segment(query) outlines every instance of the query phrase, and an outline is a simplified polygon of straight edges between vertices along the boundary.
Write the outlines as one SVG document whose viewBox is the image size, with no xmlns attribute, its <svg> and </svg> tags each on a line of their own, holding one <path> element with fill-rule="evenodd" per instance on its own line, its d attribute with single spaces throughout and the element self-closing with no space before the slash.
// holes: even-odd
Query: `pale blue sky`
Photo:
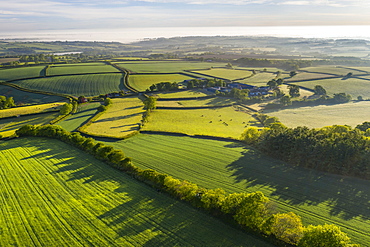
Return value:
<svg viewBox="0 0 370 247">
<path fill-rule="evenodd" d="M 144 0 L 75 0 L 0 0 L 0 31 L 20 31 L 72 29 L 87 29 L 141 27 L 166 27 L 217 26 L 280 26 L 303 25 L 370 25 L 370 1 L 366 0 L 252 0 Z"/>
</svg>

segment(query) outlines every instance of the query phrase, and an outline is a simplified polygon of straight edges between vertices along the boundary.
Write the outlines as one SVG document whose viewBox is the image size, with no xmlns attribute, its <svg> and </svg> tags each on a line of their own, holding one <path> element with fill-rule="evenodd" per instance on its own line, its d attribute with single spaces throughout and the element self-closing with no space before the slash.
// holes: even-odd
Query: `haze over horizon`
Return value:
<svg viewBox="0 0 370 247">
<path fill-rule="evenodd" d="M 108 0 L 103 2 L 95 0 L 31 0 L 16 0 L 10 1 L 0 0 L 0 32 L 50 30 L 122 28 L 165 27 L 206 27 L 229 26 L 304 26 L 327 25 L 370 25 L 370 2 L 355 0 L 314 0 L 310 1 L 300 0 L 232 0 L 225 3 L 224 0 L 127 0 L 120 1 Z"/>
</svg>

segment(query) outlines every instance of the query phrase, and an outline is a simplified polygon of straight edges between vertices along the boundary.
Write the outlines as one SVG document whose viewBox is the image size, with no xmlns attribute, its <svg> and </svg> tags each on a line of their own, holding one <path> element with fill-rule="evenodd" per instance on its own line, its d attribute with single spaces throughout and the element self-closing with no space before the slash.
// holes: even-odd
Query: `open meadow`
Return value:
<svg viewBox="0 0 370 247">
<path fill-rule="evenodd" d="M 273 79 L 276 79 L 276 75 L 275 73 L 267 72 L 260 72 L 248 78 L 241 80 L 237 80 L 237 82 L 251 85 L 260 87 L 263 86 L 267 86 L 267 82 L 268 82 Z"/>
<path fill-rule="evenodd" d="M 89 96 L 93 96 L 115 92 L 119 92 L 119 91 L 124 89 L 122 81 L 122 74 L 95 74 L 93 75 L 83 75 L 65 76 L 61 76 L 42 78 L 27 80 L 20 80 L 13 83 L 20 87 L 29 89 L 34 90 L 44 91 L 48 92 L 72 95 L 76 97 L 83 95 L 87 97 Z"/>
<path fill-rule="evenodd" d="M 47 72 L 47 75 L 59 75 L 78 74 L 101 73 L 114 72 L 119 72 L 117 69 L 110 65 L 106 65 L 105 63 L 81 63 L 77 64 L 61 64 L 51 65 Z"/>
<path fill-rule="evenodd" d="M 223 106 L 232 104 L 236 104 L 237 102 L 235 99 L 223 97 L 215 97 L 213 98 L 200 99 L 188 100 L 183 100 L 163 101 L 157 101 L 157 107 L 206 107 L 219 106 Z"/>
<path fill-rule="evenodd" d="M 172 175 L 177 178 L 188 180 L 206 188 L 222 188 L 230 193 L 237 192 L 250 192 L 261 191 L 276 203 L 276 208 L 284 212 L 291 211 L 301 216 L 304 224 L 336 224 L 351 237 L 354 242 L 359 243 L 363 246 L 367 246 L 370 241 L 370 233 L 368 227 L 370 223 L 370 212 L 369 191 L 370 181 L 359 179 L 333 175 L 292 166 L 278 160 L 270 158 L 251 148 L 238 142 L 213 140 L 181 136 L 149 135 L 140 134 L 126 140 L 106 143 L 117 148 L 124 150 L 125 154 L 132 157 L 134 163 L 141 168 L 148 168 Z"/>
<path fill-rule="evenodd" d="M 112 99 L 112 104 L 104 114 L 102 115 L 84 130 L 85 133 L 92 135 L 109 137 L 122 138 L 134 132 L 139 130 L 139 125 L 141 122 L 144 111 L 143 106 L 144 108 L 143 102 L 139 98 L 135 97 L 126 97 L 124 98 L 118 98 Z"/>
<path fill-rule="evenodd" d="M 146 74 L 141 74 L 139 75 L 131 75 L 128 77 L 128 81 L 131 87 L 132 87 L 139 91 L 144 91 L 148 89 L 151 85 L 156 84 L 162 82 L 182 82 L 185 80 L 189 79 L 193 79 L 194 78 L 181 74 L 150 74 L 144 75 Z"/>
<path fill-rule="evenodd" d="M 30 67 L 10 68 L 4 69 L 0 69 L 0 80 L 5 80 L 3 81 L 22 79 L 27 78 L 40 77 L 41 75 L 41 71 L 46 67 L 44 66 L 30 66 Z"/>
<path fill-rule="evenodd" d="M 238 70 L 222 68 L 211 68 L 213 69 L 205 70 L 192 70 L 192 72 L 194 72 L 207 75 L 207 76 L 223 78 L 224 79 L 232 80 L 242 78 L 248 77 L 252 75 L 252 72 L 247 70 Z"/>
<path fill-rule="evenodd" d="M 302 71 L 306 71 L 310 72 L 326 74 L 330 74 L 338 76 L 344 76 L 348 74 L 349 73 L 353 73 L 353 75 L 362 74 L 364 74 L 364 72 L 357 71 L 352 69 L 351 67 L 333 66 L 318 66 L 316 67 L 311 67 L 303 68 Z"/>
<path fill-rule="evenodd" d="M 5 142 L 0 142 L 0 176 L 1 180 L 0 197 L 2 208 L 0 212 L 1 238 L 1 245 L 8 246 L 245 246 L 271 246 L 266 243 L 256 239 L 227 225 L 204 213 L 155 190 L 110 167 L 89 155 L 57 140 L 45 138 L 21 138 Z"/>
<path fill-rule="evenodd" d="M 27 106 L 11 108 L 7 109 L 0 110 L 0 119 L 9 117 L 26 115 L 54 111 L 58 111 L 61 106 L 67 102 L 54 102 L 56 103 L 51 103 L 36 105 Z"/>
<path fill-rule="evenodd" d="M 196 109 L 163 110 L 159 109 L 152 112 L 149 118 L 149 122 L 143 126 L 142 130 L 147 131 L 157 131 L 181 133 L 192 135 L 199 135 L 223 137 L 227 138 L 238 139 L 240 138 L 241 134 L 247 126 L 257 124 L 256 120 L 248 113 L 241 111 L 236 111 L 237 108 L 231 107 Z"/>
<path fill-rule="evenodd" d="M 185 98 L 202 97 L 211 95 L 211 93 L 205 90 L 200 90 L 194 89 L 192 90 L 188 90 L 169 92 L 165 92 L 155 93 L 154 96 L 160 98 Z"/>
</svg>

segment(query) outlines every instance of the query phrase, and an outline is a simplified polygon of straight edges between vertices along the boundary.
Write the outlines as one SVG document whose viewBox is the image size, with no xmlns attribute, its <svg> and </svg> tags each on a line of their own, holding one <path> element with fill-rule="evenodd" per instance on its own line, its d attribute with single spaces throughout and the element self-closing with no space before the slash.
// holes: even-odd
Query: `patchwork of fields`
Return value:
<svg viewBox="0 0 370 247">
<path fill-rule="evenodd" d="M 213 68 L 215 69 L 205 70 L 192 70 L 192 72 L 194 72 L 204 74 L 213 77 L 217 77 L 225 79 L 231 80 L 248 77 L 252 75 L 252 72 L 247 70 L 239 70 L 220 68 Z"/>
<path fill-rule="evenodd" d="M 139 91 L 144 91 L 148 89 L 152 84 L 156 84 L 162 82 L 182 82 L 185 80 L 192 79 L 194 78 L 181 74 L 142 74 L 138 75 L 130 75 L 128 81 L 130 85 L 134 88 Z"/>
<path fill-rule="evenodd" d="M 45 138 L 23 138 L 0 143 L 0 176 L 1 180 L 0 197 L 2 208 L 0 212 L 1 238 L 1 244 L 7 246 L 165 246 L 243 246 L 246 242 L 250 246 L 271 246 L 266 243 L 249 236 L 187 205 L 160 193 L 155 190 L 108 166 L 88 155 L 59 141 Z"/>
<path fill-rule="evenodd" d="M 281 161 L 269 158 L 254 150 L 236 142 L 209 140 L 196 138 L 155 135 L 138 135 L 126 140 L 107 143 L 123 150 L 128 156 L 132 157 L 135 164 L 140 167 L 154 169 L 174 176 L 178 178 L 185 179 L 207 188 L 224 188 L 228 193 L 239 192 L 250 192 L 261 191 L 277 203 L 276 207 L 283 212 L 292 211 L 301 216 L 304 223 L 316 225 L 321 224 L 336 224 L 356 242 L 366 246 L 370 241 L 370 234 L 368 230 L 370 213 L 369 191 L 370 181 L 327 174 L 288 165 Z"/>
</svg>

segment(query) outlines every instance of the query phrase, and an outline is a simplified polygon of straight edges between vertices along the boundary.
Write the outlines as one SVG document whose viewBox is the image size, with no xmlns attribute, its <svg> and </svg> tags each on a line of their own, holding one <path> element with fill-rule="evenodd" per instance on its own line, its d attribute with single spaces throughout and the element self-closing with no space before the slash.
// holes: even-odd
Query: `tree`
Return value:
<svg viewBox="0 0 370 247">
<path fill-rule="evenodd" d="M 349 94 L 343 93 L 337 93 L 336 95 L 335 93 L 333 99 L 335 103 L 345 103 L 349 102 L 352 98 Z"/>
<path fill-rule="evenodd" d="M 257 142 L 262 132 L 256 127 L 250 127 L 246 129 L 245 130 L 242 134 L 241 139 L 247 143 L 248 144 L 253 144 Z"/>
<path fill-rule="evenodd" d="M 368 130 L 366 129 L 370 129 L 370 122 L 366 122 L 368 121 L 364 122 L 363 123 L 356 126 L 355 128 L 360 129 L 360 130 L 365 132 L 366 131 Z"/>
<path fill-rule="evenodd" d="M 292 77 L 296 75 L 298 73 L 295 71 L 290 71 L 289 75 L 291 76 L 289 77 Z"/>
<path fill-rule="evenodd" d="M 234 66 L 230 63 L 229 62 L 226 66 L 226 68 L 232 69 L 233 67 Z"/>
<path fill-rule="evenodd" d="M 300 91 L 299 86 L 295 85 L 290 85 L 288 86 L 289 90 L 289 93 L 291 97 L 299 97 L 300 95 L 299 91 L 299 89 Z"/>
<path fill-rule="evenodd" d="M 280 102 L 283 106 L 287 106 L 292 104 L 291 101 L 291 100 L 290 96 L 286 95 L 282 97 L 281 96 Z"/>
<path fill-rule="evenodd" d="M 145 99 L 144 103 L 145 109 L 149 110 L 150 111 L 155 109 L 156 107 L 156 103 L 157 99 L 154 97 L 151 96 L 149 97 L 146 99 Z"/>
<path fill-rule="evenodd" d="M 288 212 L 290 213 L 282 213 L 274 214 L 269 221 L 271 233 L 277 237 L 277 238 L 282 240 L 287 243 L 296 245 L 301 238 L 303 234 L 303 230 L 304 228 L 300 217 L 292 212 Z"/>
<path fill-rule="evenodd" d="M 72 110 L 73 109 L 73 105 L 69 103 L 64 104 L 61 108 L 60 111 L 61 116 L 62 115 L 66 115 L 69 114 Z"/>
<path fill-rule="evenodd" d="M 276 87 L 278 86 L 276 85 L 278 85 L 276 80 L 274 79 L 273 79 L 268 82 L 267 83 L 268 86 L 272 89 Z"/>
<path fill-rule="evenodd" d="M 314 91 L 316 95 L 326 95 L 327 93 L 325 89 L 320 85 L 316 85 L 314 88 Z"/>
<path fill-rule="evenodd" d="M 339 227 L 332 225 L 324 224 L 326 225 L 320 225 L 316 226 L 310 225 L 304 230 L 303 236 L 298 243 L 298 247 L 313 247 L 311 246 L 320 247 L 353 247 L 357 245 L 350 244 L 350 238 L 346 234 L 341 231 Z"/>
<path fill-rule="evenodd" d="M 278 78 L 276 81 L 278 86 L 283 84 L 284 82 L 284 80 L 282 78 Z"/>
</svg>

